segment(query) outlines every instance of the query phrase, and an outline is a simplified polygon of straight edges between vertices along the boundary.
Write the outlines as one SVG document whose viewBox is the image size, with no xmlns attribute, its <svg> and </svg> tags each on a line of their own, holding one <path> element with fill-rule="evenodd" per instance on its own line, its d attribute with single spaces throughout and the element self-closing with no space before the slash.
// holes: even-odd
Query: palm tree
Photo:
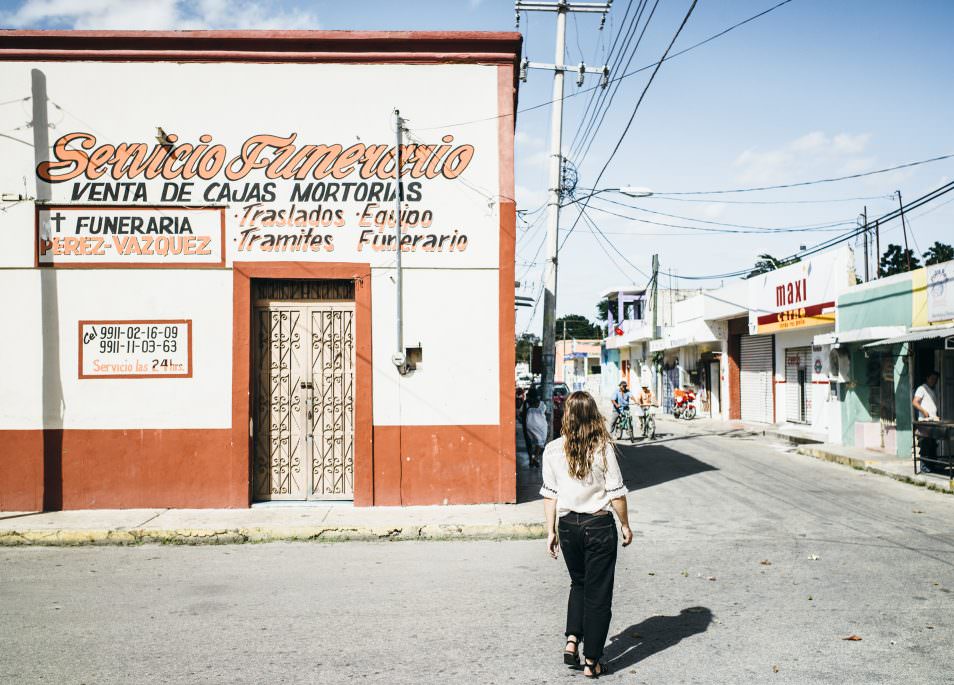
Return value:
<svg viewBox="0 0 954 685">
<path fill-rule="evenodd" d="M 925 265 L 931 265 L 954 260 L 954 248 L 950 245 L 935 241 L 935 243 L 925 251 L 922 255 L 925 261 Z"/>
</svg>

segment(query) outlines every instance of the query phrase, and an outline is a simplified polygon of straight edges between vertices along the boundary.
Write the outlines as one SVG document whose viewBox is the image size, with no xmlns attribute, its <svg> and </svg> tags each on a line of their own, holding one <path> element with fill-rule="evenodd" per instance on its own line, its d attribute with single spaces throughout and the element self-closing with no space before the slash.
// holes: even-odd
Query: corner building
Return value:
<svg viewBox="0 0 954 685">
<path fill-rule="evenodd" d="M 22 140 L 1 139 L 0 189 L 8 200 L 0 217 L 0 294 L 12 328 L 0 338 L 0 356 L 7 361 L 0 398 L 0 510 L 160 507 L 246 507 L 257 501 L 353 500 L 356 506 L 507 502 L 515 500 L 514 404 L 512 400 L 514 243 L 513 138 L 520 37 L 514 33 L 191 32 L 7 32 L 0 32 L 0 90 L 23 103 L 0 111 L 2 130 L 20 129 Z M 403 375 L 391 360 L 397 350 L 395 107 L 407 121 L 401 152 L 403 247 L 403 352 L 415 367 Z"/>
</svg>

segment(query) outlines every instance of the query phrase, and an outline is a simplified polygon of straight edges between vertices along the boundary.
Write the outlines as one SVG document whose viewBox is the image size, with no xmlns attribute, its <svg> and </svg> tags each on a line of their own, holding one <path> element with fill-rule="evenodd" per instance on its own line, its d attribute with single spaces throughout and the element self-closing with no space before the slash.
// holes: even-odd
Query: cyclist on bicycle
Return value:
<svg viewBox="0 0 954 685">
<path fill-rule="evenodd" d="M 627 381 L 620 381 L 619 388 L 611 399 L 614 409 L 614 415 L 610 430 L 612 432 L 615 428 L 622 412 L 624 407 L 628 407 L 632 402 L 632 397 L 629 391 Z"/>
<path fill-rule="evenodd" d="M 655 403 L 655 398 L 650 388 L 646 385 L 643 384 L 636 398 L 635 402 L 640 408 L 640 422 L 643 423 L 651 408 Z"/>
<path fill-rule="evenodd" d="M 636 403 L 644 410 L 655 404 L 655 398 L 649 386 L 643 385 L 636 398 Z"/>
</svg>

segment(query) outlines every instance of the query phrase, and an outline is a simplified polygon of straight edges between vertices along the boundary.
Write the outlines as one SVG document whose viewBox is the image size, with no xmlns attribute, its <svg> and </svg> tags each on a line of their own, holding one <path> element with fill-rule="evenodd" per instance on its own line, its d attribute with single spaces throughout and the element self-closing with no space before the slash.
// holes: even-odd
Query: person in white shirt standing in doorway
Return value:
<svg viewBox="0 0 954 685">
<path fill-rule="evenodd" d="M 561 546 L 571 581 L 566 621 L 564 663 L 577 668 L 582 665 L 585 677 L 596 679 L 607 672 L 606 665 L 601 661 L 610 623 L 618 539 L 614 511 L 619 519 L 623 546 L 629 546 L 633 537 L 629 524 L 625 487 L 612 441 L 595 400 L 587 392 L 575 391 L 566 399 L 562 424 L 562 436 L 547 445 L 543 457 L 543 483 L 540 493 L 544 498 L 548 551 L 554 559 Z M 580 662 L 581 650 L 586 656 Z"/>
<path fill-rule="evenodd" d="M 937 395 L 935 390 L 940 374 L 936 371 L 930 371 L 927 376 L 925 382 L 917 388 L 912 404 L 918 413 L 916 419 L 924 421 L 939 421 Z M 924 433 L 919 433 L 919 449 L 921 461 L 921 472 L 929 473 L 935 468 L 934 461 L 937 457 L 937 441 Z"/>
</svg>

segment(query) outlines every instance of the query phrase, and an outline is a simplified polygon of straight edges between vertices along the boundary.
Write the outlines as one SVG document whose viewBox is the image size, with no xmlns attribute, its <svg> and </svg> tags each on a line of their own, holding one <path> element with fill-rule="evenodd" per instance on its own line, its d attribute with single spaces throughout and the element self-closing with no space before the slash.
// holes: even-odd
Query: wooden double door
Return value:
<svg viewBox="0 0 954 685">
<path fill-rule="evenodd" d="M 354 303 L 284 300 L 256 300 L 253 314 L 253 371 L 254 375 L 253 422 L 253 494 L 255 500 L 351 500 L 354 489 Z"/>
</svg>

